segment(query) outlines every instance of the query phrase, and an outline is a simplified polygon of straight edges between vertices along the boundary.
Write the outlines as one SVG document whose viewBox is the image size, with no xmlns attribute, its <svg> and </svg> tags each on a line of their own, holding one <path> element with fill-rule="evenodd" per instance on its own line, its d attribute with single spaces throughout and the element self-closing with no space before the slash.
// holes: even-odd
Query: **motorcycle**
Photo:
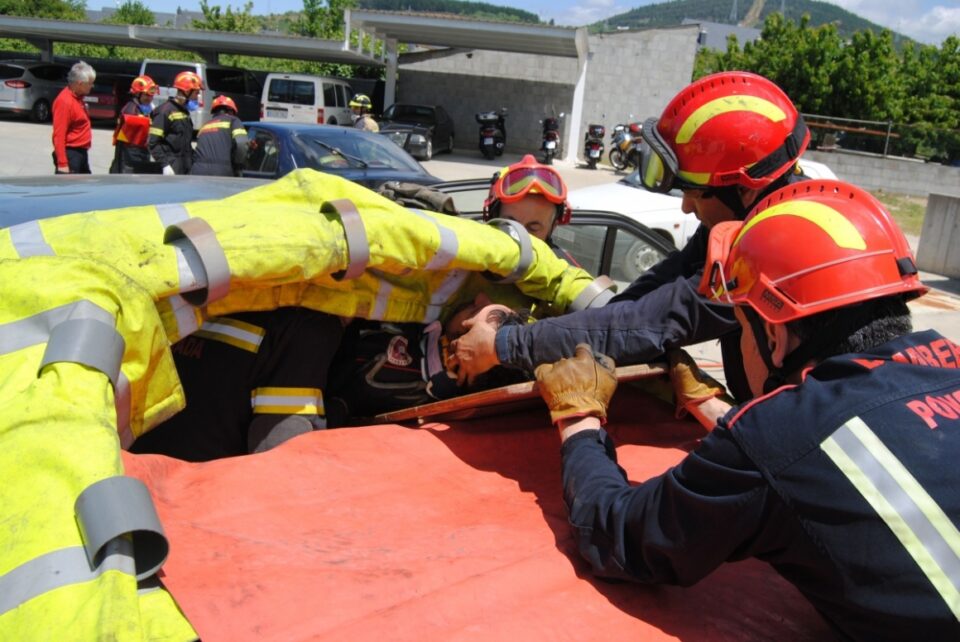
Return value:
<svg viewBox="0 0 960 642">
<path fill-rule="evenodd" d="M 604 126 L 597 124 L 589 124 L 584 142 L 584 156 L 590 169 L 595 169 L 598 162 L 602 156 L 604 149 L 603 139 L 605 134 L 605 130 Z"/>
<path fill-rule="evenodd" d="M 543 153 L 543 164 L 547 165 L 551 165 L 554 157 L 558 154 L 560 143 L 560 121 L 564 116 L 563 112 L 557 117 L 550 117 L 540 120 L 542 127 L 542 138 L 541 149 Z"/>
<path fill-rule="evenodd" d="M 475 117 L 479 125 L 479 149 L 485 158 L 489 160 L 497 156 L 502 155 L 506 141 L 505 118 L 507 111 L 506 107 L 498 110 L 477 113 Z"/>
<path fill-rule="evenodd" d="M 630 167 L 639 167 L 642 124 L 634 122 L 627 125 L 623 124 L 616 124 L 611 134 L 611 148 L 609 154 L 609 161 L 616 170 L 622 171 Z"/>
</svg>

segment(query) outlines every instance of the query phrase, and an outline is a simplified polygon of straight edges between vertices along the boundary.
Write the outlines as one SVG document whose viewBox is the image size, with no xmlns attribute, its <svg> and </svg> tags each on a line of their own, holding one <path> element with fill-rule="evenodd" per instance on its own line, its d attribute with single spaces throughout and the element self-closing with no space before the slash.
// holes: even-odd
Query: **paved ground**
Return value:
<svg viewBox="0 0 960 642">
<path fill-rule="evenodd" d="M 38 125 L 7 115 L 0 115 L 0 140 L 4 140 L 4 152 L 0 157 L 0 175 L 31 175 L 52 173 L 50 125 Z M 960 343 L 960 281 L 932 274 L 922 273 L 923 282 L 932 288 L 931 293 L 911 304 L 915 329 L 936 328 L 954 341 Z M 433 160 L 423 163 L 428 171 L 445 180 L 488 177 L 505 165 L 519 160 L 521 155 L 509 154 L 494 160 L 486 161 L 477 150 L 460 150 L 453 154 L 440 154 Z M 572 189 L 598 184 L 615 182 L 619 177 L 610 167 L 601 167 L 591 170 L 557 160 L 556 167 Z M 90 156 L 92 173 L 106 173 L 113 156 L 113 148 L 111 144 L 112 128 L 109 124 L 95 125 L 93 145 Z M 720 374 L 719 361 L 719 350 L 715 341 L 693 347 L 691 351 L 697 359 L 709 367 L 713 374 Z M 911 243 L 916 251 L 918 238 L 911 238 Z"/>
</svg>

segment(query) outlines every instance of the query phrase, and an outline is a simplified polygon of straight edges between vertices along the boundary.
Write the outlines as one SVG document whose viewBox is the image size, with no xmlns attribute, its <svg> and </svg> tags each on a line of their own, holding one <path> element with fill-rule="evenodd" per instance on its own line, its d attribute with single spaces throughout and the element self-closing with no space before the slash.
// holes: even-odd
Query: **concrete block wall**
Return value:
<svg viewBox="0 0 960 642">
<path fill-rule="evenodd" d="M 804 154 L 806 158 L 827 164 L 840 179 L 856 184 L 868 190 L 879 190 L 925 197 L 933 193 L 942 193 L 960 196 L 960 167 L 953 167 L 893 157 L 885 158 L 878 156 L 838 152 L 829 152 L 810 150 Z"/>
<path fill-rule="evenodd" d="M 507 150 L 514 153 L 538 152 L 541 140 L 539 120 L 551 114 L 567 113 L 563 126 L 565 135 L 579 71 L 577 59 L 479 50 L 427 58 L 421 54 L 401 56 L 398 74 L 397 101 L 444 105 L 455 122 L 457 148 L 476 149 L 478 128 L 473 115 L 479 111 L 507 107 Z M 637 120 L 660 113 L 668 100 L 691 81 L 699 27 L 693 25 L 666 29 L 655 29 L 589 37 L 591 56 L 588 63 L 578 152 L 582 154 L 582 138 L 588 123 L 598 122 L 607 126 L 606 146 L 613 124 L 625 122 L 631 112 Z"/>
<path fill-rule="evenodd" d="M 925 216 L 917 251 L 917 261 L 919 269 L 953 278 L 960 278 L 960 196 L 954 196 L 932 193 L 929 197 Z"/>
</svg>

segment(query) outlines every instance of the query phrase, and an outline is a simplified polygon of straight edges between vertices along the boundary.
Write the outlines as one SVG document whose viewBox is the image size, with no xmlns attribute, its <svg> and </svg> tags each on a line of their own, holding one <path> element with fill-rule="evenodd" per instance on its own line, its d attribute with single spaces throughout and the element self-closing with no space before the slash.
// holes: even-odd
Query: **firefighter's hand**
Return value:
<svg viewBox="0 0 960 642">
<path fill-rule="evenodd" d="M 175 175 L 175 172 L 173 168 L 169 165 L 165 165 L 162 170 L 162 174 L 165 175 Z"/>
<path fill-rule="evenodd" d="M 462 386 L 473 382 L 475 377 L 500 364 L 495 347 L 496 327 L 484 319 L 480 319 L 481 313 L 463 322 L 463 326 L 469 330 L 451 343 L 451 357 L 447 364 L 448 369 L 456 372 L 458 385 Z"/>
<path fill-rule="evenodd" d="M 258 144 L 256 140 L 254 140 L 250 139 L 247 144 L 248 148 L 248 149 L 252 151 L 257 149 L 259 145 Z"/>
<path fill-rule="evenodd" d="M 689 411 L 697 415 L 695 409 L 708 400 L 716 398 L 732 402 L 729 398 L 723 385 L 699 368 L 692 357 L 685 351 L 681 349 L 676 349 L 668 352 L 669 372 L 674 392 L 674 398 L 676 406 L 676 417 L 684 417 Z"/>
<path fill-rule="evenodd" d="M 562 359 L 552 364 L 544 364 L 537 367 L 535 373 L 540 393 L 550 410 L 551 420 L 555 424 L 569 418 L 590 416 L 599 418 L 601 423 L 605 422 L 609 403 L 617 384 L 613 361 L 609 356 L 594 353 L 588 344 L 577 344 L 574 357 Z"/>
</svg>

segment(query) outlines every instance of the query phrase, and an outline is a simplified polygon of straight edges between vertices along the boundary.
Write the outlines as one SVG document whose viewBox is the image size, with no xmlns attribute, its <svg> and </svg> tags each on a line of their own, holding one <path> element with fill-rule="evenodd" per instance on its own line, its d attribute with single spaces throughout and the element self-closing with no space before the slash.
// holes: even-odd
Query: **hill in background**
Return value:
<svg viewBox="0 0 960 642">
<path fill-rule="evenodd" d="M 479 2 L 451 0 L 359 0 L 360 9 L 391 11 L 408 11 L 452 14 L 484 20 L 491 20 L 530 23 L 536 24 L 541 23 L 538 15 L 525 10 Z"/>
</svg>

